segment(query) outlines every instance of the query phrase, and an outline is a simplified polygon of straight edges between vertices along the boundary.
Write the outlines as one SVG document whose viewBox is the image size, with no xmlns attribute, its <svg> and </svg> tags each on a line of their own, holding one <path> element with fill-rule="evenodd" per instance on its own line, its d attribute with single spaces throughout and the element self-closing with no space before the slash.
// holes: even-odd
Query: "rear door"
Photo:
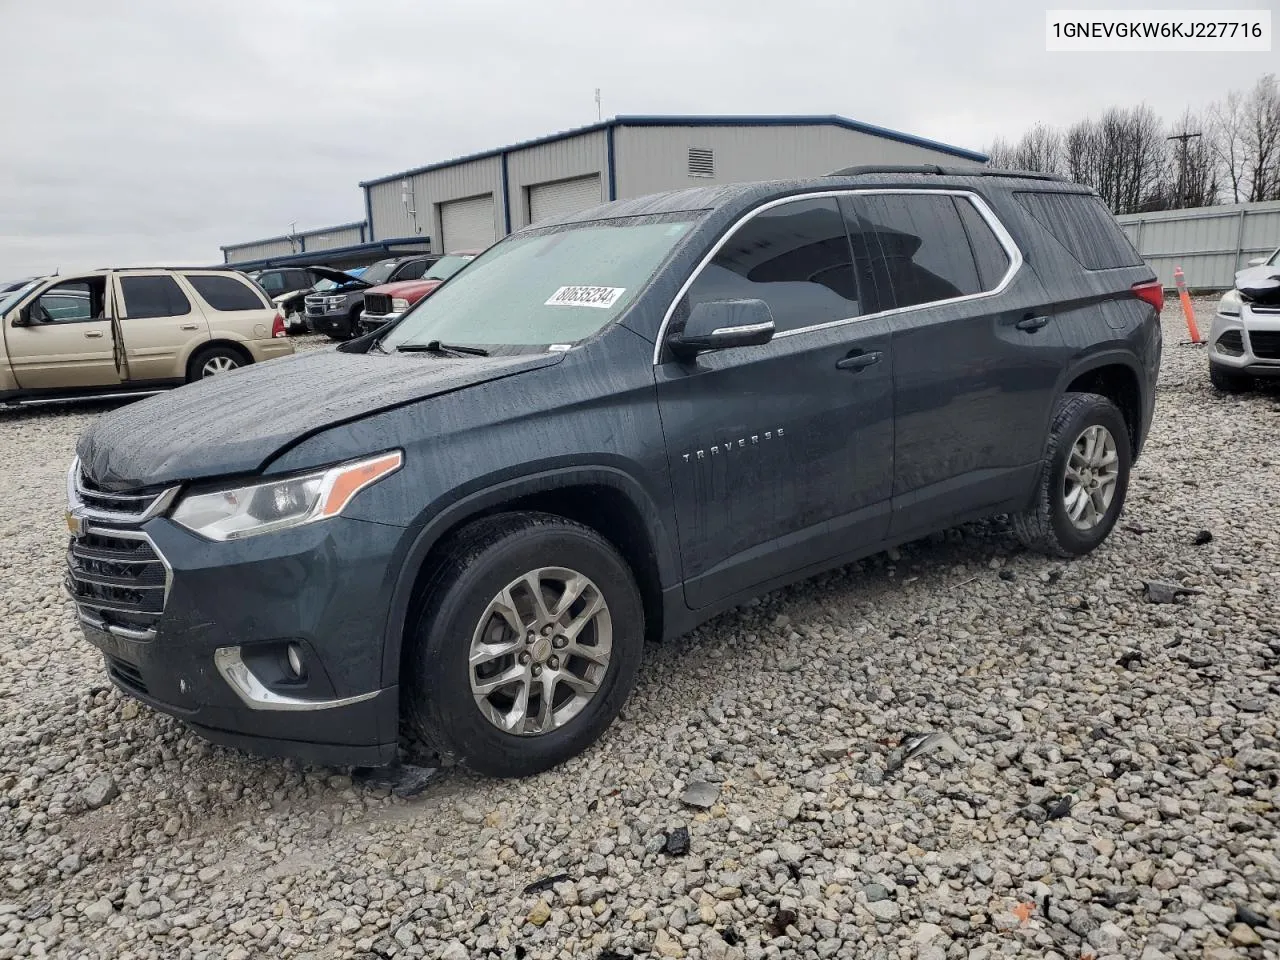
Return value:
<svg viewBox="0 0 1280 960">
<path fill-rule="evenodd" d="M 893 308 L 895 419 L 892 537 L 907 537 L 1028 497 L 1043 452 L 1045 428 L 1063 359 L 1063 342 L 1052 320 L 1044 289 L 1032 271 L 1021 269 L 1021 255 L 1001 223 L 977 195 L 952 191 L 876 191 L 856 194 L 847 207 L 851 229 L 881 249 Z"/>
<path fill-rule="evenodd" d="M 661 353 L 656 371 L 658 398 L 673 485 L 687 604 L 695 609 L 882 539 L 888 525 L 892 476 L 893 436 L 890 320 L 863 318 L 855 267 L 837 202 L 833 197 L 794 199 L 762 210 L 731 233 L 694 279 L 676 307 L 669 332 L 680 330 L 691 306 L 705 300 L 762 299 L 770 306 L 778 333 L 770 344 L 705 353 L 690 361 Z"/>
<path fill-rule="evenodd" d="M 176 380 L 185 378 L 183 364 L 193 345 L 211 339 L 204 313 L 193 299 L 190 289 L 174 274 L 161 271 L 132 271 L 116 274 L 117 302 L 121 309 L 119 324 L 123 337 L 130 382 Z"/>
</svg>

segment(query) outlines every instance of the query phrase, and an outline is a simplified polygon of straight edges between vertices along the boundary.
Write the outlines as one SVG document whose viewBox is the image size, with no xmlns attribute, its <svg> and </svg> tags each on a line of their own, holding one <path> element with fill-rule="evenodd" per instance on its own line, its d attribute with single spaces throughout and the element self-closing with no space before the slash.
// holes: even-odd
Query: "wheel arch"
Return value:
<svg viewBox="0 0 1280 960">
<path fill-rule="evenodd" d="M 635 577 L 644 603 L 647 638 L 661 637 L 663 626 L 662 588 L 675 582 L 679 575 L 674 545 L 656 504 L 633 477 L 615 467 L 594 466 L 557 469 L 501 482 L 469 494 L 438 511 L 421 527 L 408 547 L 393 587 L 384 636 L 383 686 L 400 683 L 406 635 L 418 610 L 420 591 L 433 563 L 452 534 L 474 521 L 500 512 L 534 511 L 560 516 L 586 525 L 608 540 L 627 562 Z"/>
<path fill-rule="evenodd" d="M 223 337 L 217 337 L 197 343 L 189 350 L 184 360 L 182 370 L 185 377 L 190 380 L 196 360 L 204 353 L 213 348 L 225 347 L 236 353 L 246 365 L 254 363 L 253 354 L 239 341 Z"/>
<path fill-rule="evenodd" d="M 1109 351 L 1090 356 L 1071 366 L 1064 375 L 1057 394 L 1059 399 L 1066 393 L 1078 392 L 1099 394 L 1111 400 L 1119 409 L 1128 429 L 1132 454 L 1136 458 L 1146 438 L 1144 434 L 1144 412 L 1148 403 L 1143 391 L 1143 375 L 1135 358 L 1123 351 Z"/>
</svg>

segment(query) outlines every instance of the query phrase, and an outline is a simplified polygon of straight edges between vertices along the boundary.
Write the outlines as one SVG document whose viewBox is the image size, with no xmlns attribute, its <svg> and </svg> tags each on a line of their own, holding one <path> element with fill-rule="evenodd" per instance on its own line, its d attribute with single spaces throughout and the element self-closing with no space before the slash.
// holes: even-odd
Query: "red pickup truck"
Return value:
<svg viewBox="0 0 1280 960">
<path fill-rule="evenodd" d="M 395 320 L 415 303 L 428 295 L 478 255 L 480 251 L 461 251 L 445 255 L 428 268 L 420 279 L 393 282 L 372 287 L 364 292 L 364 305 L 359 320 L 360 334 L 367 334 Z"/>
</svg>

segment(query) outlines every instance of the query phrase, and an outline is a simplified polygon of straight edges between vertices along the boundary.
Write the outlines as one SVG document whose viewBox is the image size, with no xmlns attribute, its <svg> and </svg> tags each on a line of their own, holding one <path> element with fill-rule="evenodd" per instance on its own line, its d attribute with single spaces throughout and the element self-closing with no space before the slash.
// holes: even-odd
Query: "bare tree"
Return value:
<svg viewBox="0 0 1280 960">
<path fill-rule="evenodd" d="M 1014 166 L 1014 149 L 1004 138 L 996 138 L 984 151 L 989 157 L 989 166 L 1008 169 Z"/>
<path fill-rule="evenodd" d="M 1230 202 L 1240 203 L 1246 197 L 1244 96 L 1238 91 L 1230 91 L 1222 101 L 1215 102 L 1209 109 L 1208 135 L 1211 152 L 1217 164 L 1226 189 L 1230 191 Z"/>
<path fill-rule="evenodd" d="M 1244 170 L 1249 186 L 1247 200 L 1256 201 L 1280 198 L 1280 87 L 1274 74 L 1265 74 L 1254 86 L 1244 103 Z"/>
<path fill-rule="evenodd" d="M 1013 164 L 1015 168 L 1059 175 L 1063 170 L 1063 144 L 1062 135 L 1056 130 L 1043 123 L 1038 123 L 1022 136 L 1012 151 Z"/>
</svg>

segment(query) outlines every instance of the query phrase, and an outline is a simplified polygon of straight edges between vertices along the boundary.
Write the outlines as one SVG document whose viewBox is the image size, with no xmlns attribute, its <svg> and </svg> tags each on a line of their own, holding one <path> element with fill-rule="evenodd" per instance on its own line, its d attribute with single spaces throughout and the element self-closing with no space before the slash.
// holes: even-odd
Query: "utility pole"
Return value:
<svg viewBox="0 0 1280 960">
<path fill-rule="evenodd" d="M 1191 133 L 1185 131 L 1181 133 L 1167 137 L 1166 140 L 1176 140 L 1180 142 L 1179 149 L 1179 175 L 1177 185 L 1177 203 L 1179 208 L 1184 208 L 1188 206 L 1187 187 L 1187 160 L 1188 140 L 1203 136 L 1200 132 Z"/>
<path fill-rule="evenodd" d="M 601 93 L 601 88 L 595 88 L 595 94 L 594 98 L 597 109 L 597 120 L 598 122 L 602 120 Z"/>
</svg>

